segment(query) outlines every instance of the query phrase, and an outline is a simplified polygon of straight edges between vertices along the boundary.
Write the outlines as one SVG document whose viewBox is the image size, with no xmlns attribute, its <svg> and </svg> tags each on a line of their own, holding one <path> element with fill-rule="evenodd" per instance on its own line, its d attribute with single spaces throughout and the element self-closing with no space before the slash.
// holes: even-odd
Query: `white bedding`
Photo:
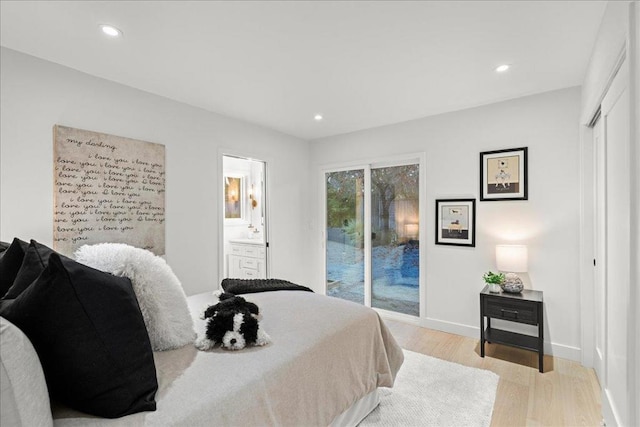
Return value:
<svg viewBox="0 0 640 427">
<path fill-rule="evenodd" d="M 265 347 L 250 347 L 234 352 L 217 348 L 209 352 L 199 352 L 192 346 L 154 354 L 159 384 L 156 411 L 136 414 L 114 420 L 95 418 L 64 408 L 54 407 L 53 415 L 55 426 L 102 425 L 132 426 L 151 425 L 179 425 L 190 426 L 213 425 L 245 426 L 256 425 L 326 426 L 358 400 L 381 386 L 391 387 L 403 360 L 402 351 L 376 312 L 368 308 L 345 301 L 308 292 L 292 291 L 278 291 L 244 295 L 246 299 L 259 305 L 262 315 L 261 325 L 274 341 Z M 188 298 L 198 334 L 204 333 L 205 321 L 198 318 L 202 309 L 214 299 L 208 292 Z"/>
</svg>

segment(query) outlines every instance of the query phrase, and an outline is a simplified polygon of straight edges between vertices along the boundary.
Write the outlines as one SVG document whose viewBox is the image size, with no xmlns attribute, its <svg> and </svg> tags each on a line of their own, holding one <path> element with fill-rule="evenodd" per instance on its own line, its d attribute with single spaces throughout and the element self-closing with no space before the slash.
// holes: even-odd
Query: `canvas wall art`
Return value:
<svg viewBox="0 0 640 427">
<path fill-rule="evenodd" d="M 163 145 L 91 131 L 56 125 L 54 129 L 53 167 L 54 177 L 54 204 L 53 243 L 54 249 L 63 254 L 70 255 L 82 245 L 108 242 L 129 244 L 133 246 L 147 249 L 158 255 L 165 254 L 165 149 Z"/>
</svg>

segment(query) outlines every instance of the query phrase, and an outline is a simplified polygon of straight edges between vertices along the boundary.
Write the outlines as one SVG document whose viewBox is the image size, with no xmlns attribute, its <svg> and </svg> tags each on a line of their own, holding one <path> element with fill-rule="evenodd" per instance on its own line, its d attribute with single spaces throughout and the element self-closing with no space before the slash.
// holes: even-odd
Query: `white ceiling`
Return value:
<svg viewBox="0 0 640 427">
<path fill-rule="evenodd" d="M 0 44 L 87 73 L 222 114 L 246 120 L 308 140 L 385 125 L 522 96 L 581 84 L 606 2 L 585 1 L 511 2 L 398 2 L 316 2 L 90 1 L 1 1 Z M 125 32 L 121 39 L 109 39 L 100 33 L 97 24 L 110 23 Z M 501 63 L 514 64 L 509 72 L 499 75 L 492 70 Z M 312 119 L 319 112 L 326 118 L 320 123 Z"/>
</svg>

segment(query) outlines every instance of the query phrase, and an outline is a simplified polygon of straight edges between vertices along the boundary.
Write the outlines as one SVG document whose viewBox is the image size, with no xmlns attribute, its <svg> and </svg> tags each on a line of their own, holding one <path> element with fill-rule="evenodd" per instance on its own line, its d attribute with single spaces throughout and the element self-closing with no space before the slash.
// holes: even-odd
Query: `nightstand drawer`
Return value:
<svg viewBox="0 0 640 427">
<path fill-rule="evenodd" d="M 501 319 L 522 323 L 537 324 L 538 320 L 537 305 L 526 301 L 508 300 L 488 297 L 484 299 L 484 309 L 485 315 L 492 318 Z"/>
</svg>

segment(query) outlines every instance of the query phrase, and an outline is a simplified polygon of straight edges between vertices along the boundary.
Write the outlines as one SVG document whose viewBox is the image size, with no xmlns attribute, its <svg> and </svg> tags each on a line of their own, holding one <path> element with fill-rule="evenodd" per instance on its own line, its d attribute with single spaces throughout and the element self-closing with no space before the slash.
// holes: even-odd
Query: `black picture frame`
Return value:
<svg viewBox="0 0 640 427">
<path fill-rule="evenodd" d="M 445 245 L 475 247 L 475 224 L 476 210 L 475 205 L 476 199 L 436 199 L 435 204 L 436 208 L 435 223 L 435 244 L 440 245 Z"/>
<path fill-rule="evenodd" d="M 517 148 L 480 152 L 480 201 L 523 200 L 528 200 L 528 147 Z"/>
</svg>

